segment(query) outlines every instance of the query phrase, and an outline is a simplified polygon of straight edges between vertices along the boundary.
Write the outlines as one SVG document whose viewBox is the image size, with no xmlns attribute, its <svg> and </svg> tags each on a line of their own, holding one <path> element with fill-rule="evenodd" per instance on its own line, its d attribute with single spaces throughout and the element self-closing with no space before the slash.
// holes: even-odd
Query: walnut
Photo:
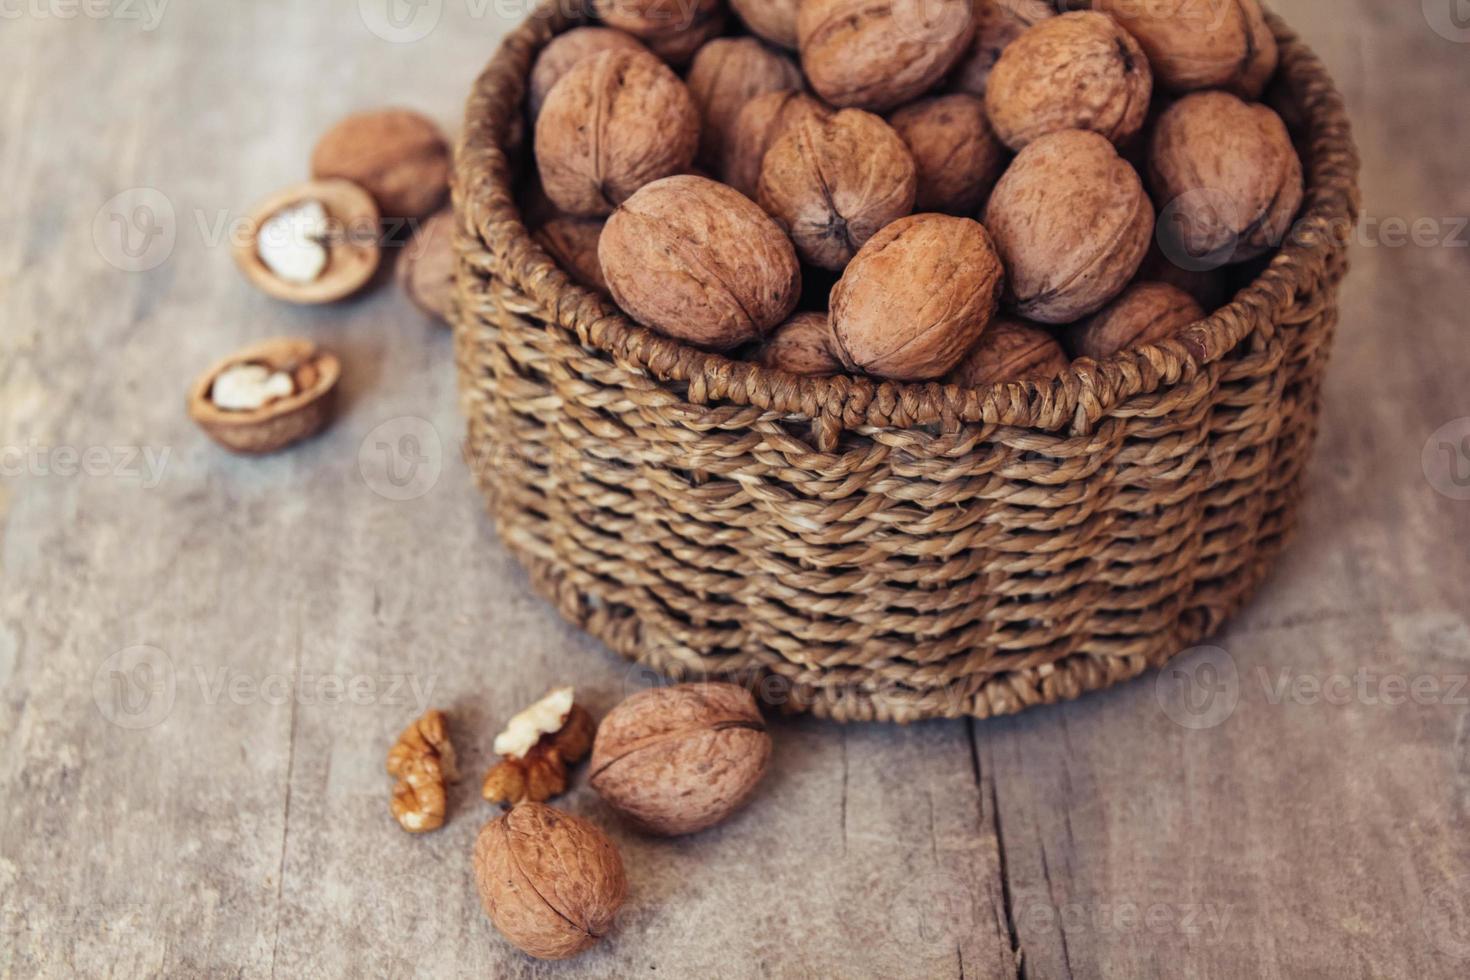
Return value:
<svg viewBox="0 0 1470 980">
<path fill-rule="evenodd" d="M 523 803 L 484 827 L 476 839 L 473 855 L 475 879 L 486 913 L 505 938 L 531 957 L 552 960 L 566 959 L 585 951 L 610 932 L 626 898 L 627 882 L 621 858 L 614 843 L 593 824 L 540 803 Z"/>
<path fill-rule="evenodd" d="M 743 106 L 737 116 L 726 141 L 725 157 L 722 171 L 725 182 L 752 199 L 757 198 L 761 166 L 769 147 L 786 128 L 805 118 L 829 115 L 829 110 L 818 101 L 802 91 L 768 92 L 758 96 Z"/>
<path fill-rule="evenodd" d="M 985 103 L 998 138 L 1017 151 L 1041 135 L 1068 129 L 1083 129 L 1100 133 L 1116 144 L 1123 144 L 1141 130 L 1148 112 L 1153 84 L 1149 63 L 1137 42 L 1110 17 L 1086 10 L 1043 20 L 1007 47 L 990 74 Z"/>
<path fill-rule="evenodd" d="M 448 192 L 451 163 L 450 145 L 435 123 L 420 114 L 399 108 L 354 114 L 338 123 L 321 138 L 312 153 L 311 168 L 314 179 L 341 178 L 360 185 L 373 196 L 384 218 L 422 219 L 438 210 Z"/>
<path fill-rule="evenodd" d="M 798 15 L 798 38 L 803 67 L 813 89 L 830 104 L 883 112 L 921 96 L 945 76 L 967 49 L 975 27 L 969 0 L 802 0 Z"/>
<path fill-rule="evenodd" d="M 1279 245 L 1287 235 L 1304 196 L 1303 168 L 1281 117 L 1263 105 L 1248 104 L 1225 92 L 1202 92 L 1184 97 L 1164 112 L 1155 127 L 1149 150 L 1150 183 L 1162 214 L 1160 244 L 1173 259 L 1205 268 L 1254 258 Z"/>
<path fill-rule="evenodd" d="M 1209 88 L 1227 88 L 1253 99 L 1261 95 L 1276 69 L 1279 56 L 1278 45 L 1256 0 L 1094 0 L 1093 7 L 1114 17 L 1141 45 L 1161 86 L 1178 92 Z"/>
<path fill-rule="evenodd" d="M 684 175 L 660 180 L 640 190 L 609 219 L 598 244 L 601 265 L 613 298 L 632 317 L 657 331 L 710 350 L 727 350 L 763 336 L 790 314 L 800 296 L 801 270 L 790 241 L 757 205 L 727 186 L 698 176 Z"/>
<path fill-rule="evenodd" d="M 758 187 L 759 204 L 789 233 L 804 261 L 823 268 L 839 271 L 874 233 L 890 222 L 912 212 L 917 189 L 917 169 L 913 158 L 900 136 L 880 118 L 861 110 L 847 109 L 828 116 L 807 116 L 782 131 L 765 155 Z"/>
<path fill-rule="evenodd" d="M 562 212 L 577 216 L 602 216 L 610 213 L 646 183 L 685 171 L 693 162 L 699 139 L 698 113 L 686 87 L 669 68 L 648 53 L 614 50 L 587 57 L 575 65 L 550 91 L 535 126 L 535 152 L 543 190 Z"/>
<path fill-rule="evenodd" d="M 1008 271 L 1007 306 L 1027 319 L 1054 324 L 1070 322 L 1097 310 L 1122 291 L 1137 271 L 1148 249 L 1154 226 L 1154 211 L 1136 172 L 1104 137 L 1087 131 L 1064 131 L 1039 138 L 1022 150 L 998 183 L 987 206 L 984 219 Z"/>
<path fill-rule="evenodd" d="M 448 736 L 446 718 L 440 710 L 430 710 L 406 728 L 388 754 L 387 772 L 399 780 L 393 791 L 391 809 L 402 828 L 411 833 L 422 833 L 437 829 L 443 825 L 446 812 L 446 782 L 457 781 L 455 753 Z"/>
<path fill-rule="evenodd" d="M 701 113 L 701 138 L 700 157 L 708 166 L 718 167 L 723 160 L 726 140 L 742 107 L 754 97 L 767 92 L 799 90 L 803 83 L 800 70 L 790 59 L 771 50 L 752 37 L 738 38 L 718 38 L 707 43 L 696 53 L 687 76 L 688 89 Z"/>
<path fill-rule="evenodd" d="M 982 100 L 967 94 L 957 93 L 921 100 L 899 109 L 889 116 L 888 121 L 909 148 L 917 167 L 917 195 L 914 207 L 916 211 L 938 211 L 971 217 L 983 203 L 1007 164 L 1007 153 L 993 133 Z"/>
<path fill-rule="evenodd" d="M 772 745 L 753 697 L 743 688 L 723 683 L 702 683 L 647 690 L 629 697 L 606 717 L 598 733 L 590 765 L 592 786 L 613 809 L 654 833 L 672 836 L 697 832 L 717 824 L 741 807 L 753 794 L 766 769 Z"/>
<path fill-rule="evenodd" d="M 284 338 L 267 341 L 240 351 L 210 367 L 194 384 L 188 398 L 189 414 L 211 439 L 232 452 L 256 455 L 278 451 L 319 431 L 330 417 L 333 396 L 341 374 L 340 361 L 308 340 Z"/>
<path fill-rule="evenodd" d="M 1005 48 L 1035 23 L 1055 15 L 1056 11 L 1047 0 L 975 0 L 975 32 L 970 47 L 952 74 L 948 83 L 950 90 L 984 97 L 990 73 Z"/>
<path fill-rule="evenodd" d="M 966 387 L 981 387 L 1012 382 L 1048 382 L 1070 368 L 1070 359 L 1060 344 L 1045 328 L 1011 317 L 997 317 L 985 331 L 978 343 L 946 380 L 954 384 Z"/>
<path fill-rule="evenodd" d="M 1123 350 L 1155 344 L 1172 336 L 1182 329 L 1204 318 L 1205 312 L 1188 293 L 1168 284 L 1156 282 L 1138 282 L 1098 313 L 1076 329 L 1072 336 L 1072 344 L 1078 355 L 1100 360 Z"/>
<path fill-rule="evenodd" d="M 528 106 L 532 120 L 537 118 L 549 92 L 560 79 L 584 58 L 609 50 L 648 51 L 639 41 L 623 31 L 605 27 L 583 26 L 568 31 L 553 38 L 538 55 L 530 76 L 528 88 Z"/>
<path fill-rule="evenodd" d="M 765 367 L 794 375 L 818 377 L 843 373 L 843 367 L 833 350 L 834 346 L 828 314 L 808 312 L 798 314 L 777 329 L 758 352 L 758 360 Z"/>
<path fill-rule="evenodd" d="M 623 30 L 642 41 L 654 53 L 671 64 L 680 65 L 688 61 L 702 45 L 722 32 L 725 24 L 725 12 L 722 0 L 594 0 L 593 8 L 606 25 Z"/>
<path fill-rule="evenodd" d="M 247 224 L 248 233 L 234 250 L 235 261 L 248 280 L 262 291 L 276 299 L 306 305 L 334 302 L 358 293 L 372 281 L 381 262 L 381 225 L 378 207 L 366 190 L 346 180 L 314 180 L 276 193 L 254 209 Z"/>
<path fill-rule="evenodd" d="M 527 801 L 544 802 L 567 791 L 567 767 L 580 761 L 590 752 L 596 727 L 588 711 L 574 703 L 573 688 L 559 688 L 513 718 L 504 732 L 495 740 L 494 751 L 503 758 L 488 772 L 482 788 L 482 795 L 488 802 L 509 806 Z"/>
<path fill-rule="evenodd" d="M 598 256 L 598 245 L 605 222 L 599 219 L 588 219 L 559 216 L 549 220 L 536 231 L 533 237 L 552 257 L 563 270 L 582 286 L 605 295 L 609 294 Z"/>
<path fill-rule="evenodd" d="M 973 219 L 923 213 L 895 221 L 873 237 L 851 262 L 831 294 L 831 320 L 838 355 L 847 368 L 898 381 L 915 381 L 942 378 L 966 356 L 995 316 L 1005 274 L 988 232 Z"/>
<path fill-rule="evenodd" d="M 400 288 L 418 308 L 442 322 L 448 322 L 453 295 L 456 270 L 456 254 L 454 248 L 455 221 L 452 210 L 444 210 L 432 217 L 418 229 L 400 260 L 396 272 Z"/>
<path fill-rule="evenodd" d="M 767 41 L 785 48 L 794 50 L 798 47 L 797 30 L 797 19 L 800 0 L 731 0 L 731 5 L 750 31 Z"/>
<path fill-rule="evenodd" d="M 1138 281 L 1164 282 L 1189 293 L 1207 313 L 1225 305 L 1229 286 L 1225 273 L 1215 269 L 1201 269 L 1186 258 L 1181 262 L 1177 262 L 1169 257 L 1159 245 L 1157 234 L 1137 276 Z"/>
</svg>

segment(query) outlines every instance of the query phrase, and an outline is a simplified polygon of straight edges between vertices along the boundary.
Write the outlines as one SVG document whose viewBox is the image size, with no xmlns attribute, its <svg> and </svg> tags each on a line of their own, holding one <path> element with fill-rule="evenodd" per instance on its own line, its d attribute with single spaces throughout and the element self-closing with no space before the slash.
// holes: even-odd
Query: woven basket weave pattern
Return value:
<svg viewBox="0 0 1470 980">
<path fill-rule="evenodd" d="M 455 179 L 460 253 L 456 346 L 469 459 L 506 544 L 563 614 L 622 654 L 673 677 L 733 676 L 759 680 L 767 699 L 841 720 L 992 716 L 1079 695 L 1138 675 L 1212 633 L 1261 583 L 1294 519 L 1315 431 L 1347 235 L 1357 212 L 1356 157 L 1342 104 L 1322 66 L 1277 18 L 1284 78 L 1305 122 L 1308 198 L 1294 238 L 1234 303 L 1166 343 L 1071 371 L 1057 382 L 976 389 L 790 377 L 709 354 L 643 330 L 605 301 L 573 284 L 526 233 L 512 191 L 514 164 L 502 149 L 520 117 L 525 82 L 538 49 L 579 19 L 547 6 L 509 36 L 471 94 Z"/>
</svg>

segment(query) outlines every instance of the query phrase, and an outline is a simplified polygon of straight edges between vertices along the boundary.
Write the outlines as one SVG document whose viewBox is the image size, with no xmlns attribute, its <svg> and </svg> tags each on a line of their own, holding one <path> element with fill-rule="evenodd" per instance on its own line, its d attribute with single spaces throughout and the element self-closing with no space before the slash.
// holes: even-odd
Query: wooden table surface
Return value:
<svg viewBox="0 0 1470 980">
<path fill-rule="evenodd" d="M 472 839 L 491 814 L 476 792 L 498 724 L 553 683 L 575 683 L 597 713 L 649 680 L 562 623 L 500 546 L 460 459 L 451 342 L 389 287 L 342 307 L 307 311 L 272 302 L 246 284 L 229 257 L 230 223 L 266 194 L 303 177 L 314 137 L 346 111 L 388 103 L 422 107 L 452 129 L 471 80 L 525 5 L 431 0 L 385 21 L 383 0 L 211 2 L 29 0 L 0 7 L 0 176 L 0 958 L 3 976 L 1107 977 L 1462 977 L 1470 971 L 1470 356 L 1464 324 L 1470 293 L 1467 73 L 1470 35 L 1452 0 L 1277 4 L 1333 68 L 1350 104 L 1363 153 L 1366 214 L 1350 275 L 1303 527 L 1261 594 L 1214 643 L 1175 670 L 1073 703 L 992 722 L 846 727 L 811 720 L 777 721 L 775 766 L 755 803 L 726 825 L 685 841 L 654 841 L 623 829 L 584 785 L 562 802 L 610 827 L 628 864 L 633 893 L 614 939 L 573 964 L 539 965 L 510 950 L 482 916 L 467 865 Z M 304 334 L 340 352 L 346 366 L 341 414 L 325 436 L 278 456 L 250 462 L 215 449 L 183 415 L 184 390 L 205 364 L 245 344 L 276 334 Z M 430 703 L 450 710 L 470 778 L 455 788 L 447 828 L 412 839 L 391 823 L 383 755 L 399 728 Z"/>
</svg>

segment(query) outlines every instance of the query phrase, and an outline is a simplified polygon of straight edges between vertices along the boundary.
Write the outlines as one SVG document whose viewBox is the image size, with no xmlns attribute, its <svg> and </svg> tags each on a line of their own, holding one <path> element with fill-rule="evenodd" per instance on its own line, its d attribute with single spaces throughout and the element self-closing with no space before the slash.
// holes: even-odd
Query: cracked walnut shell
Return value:
<svg viewBox="0 0 1470 980">
<path fill-rule="evenodd" d="M 961 387 L 983 387 L 998 384 L 1031 381 L 1040 383 L 1050 381 L 1068 369 L 1071 361 L 1060 343 L 1045 328 L 1010 317 L 999 317 L 988 327 L 978 343 L 946 380 Z"/>
<path fill-rule="evenodd" d="M 754 97 L 768 92 L 800 90 L 803 83 L 801 72 L 789 58 L 773 51 L 752 37 L 718 38 L 707 43 L 695 54 L 687 76 L 687 87 L 701 113 L 701 139 L 700 158 L 707 167 L 718 167 L 723 160 L 727 141 L 740 111 Z"/>
<path fill-rule="evenodd" d="M 1125 293 L 1079 327 L 1072 336 L 1072 345 L 1079 356 L 1100 360 L 1124 350 L 1151 345 L 1172 337 L 1180 330 L 1204 318 L 1204 311 L 1191 295 L 1176 287 L 1158 282 L 1138 282 L 1131 286 Z"/>
<path fill-rule="evenodd" d="M 473 860 L 475 879 L 485 912 L 505 938 L 530 956 L 550 960 L 566 959 L 585 951 L 610 932 L 628 891 L 622 860 L 613 842 L 593 824 L 540 803 L 522 803 L 483 828 L 475 841 Z"/>
<path fill-rule="evenodd" d="M 446 782 L 458 781 L 455 752 L 449 739 L 445 715 L 440 710 L 430 710 L 406 728 L 388 754 L 386 771 L 399 780 L 393 791 L 391 810 L 402 828 L 411 833 L 423 833 L 437 829 L 443 825 L 446 812 Z"/>
<path fill-rule="evenodd" d="M 612 49 L 581 60 L 551 89 L 535 126 L 535 153 L 543 191 L 558 208 L 569 215 L 585 217 L 606 216 L 649 182 L 686 171 L 694 161 L 700 130 L 697 109 L 683 82 L 651 53 Z"/>
<path fill-rule="evenodd" d="M 720 823 L 749 800 L 766 770 L 772 746 L 754 698 L 744 689 L 728 683 L 696 683 L 643 691 L 628 698 L 605 718 L 597 734 L 590 765 L 592 786 L 613 809 L 653 833 L 671 836 L 693 833 Z"/>
<path fill-rule="evenodd" d="M 339 360 L 306 339 L 279 338 L 246 348 L 211 366 L 195 383 L 188 397 L 189 416 L 216 442 L 232 452 L 257 455 L 275 452 L 314 434 L 324 426 L 330 414 L 332 398 L 341 373 Z M 222 397 L 222 379 L 234 382 L 235 397 Z M 249 377 L 240 373 L 248 368 Z"/>
<path fill-rule="evenodd" d="M 823 99 L 833 105 L 885 111 L 924 95 L 950 71 L 969 46 L 975 24 L 970 0 L 803 0 L 798 11 L 798 35 L 802 64 L 811 86 Z"/>
<path fill-rule="evenodd" d="M 379 211 L 371 196 L 362 188 L 346 180 L 316 180 L 292 186 L 268 198 L 254 209 L 247 224 L 249 235 L 234 248 L 235 261 L 250 283 L 271 297 L 296 304 L 313 305 L 340 301 L 360 291 L 374 278 L 381 260 Z"/>
<path fill-rule="evenodd" d="M 320 139 L 311 156 L 312 176 L 317 179 L 345 179 L 363 187 L 374 199 L 384 217 L 404 219 L 421 219 L 437 211 L 448 193 L 451 164 L 451 147 L 436 124 L 420 114 L 400 108 L 358 113 L 339 122 Z"/>
<path fill-rule="evenodd" d="M 1230 89 L 1250 98 L 1259 98 L 1275 71 L 1279 60 L 1278 45 L 1257 0 L 1094 0 L 1093 8 L 1114 17 L 1141 45 L 1161 86 L 1178 92 L 1214 88 Z"/>
<path fill-rule="evenodd" d="M 939 211 L 969 217 L 983 204 L 1007 164 L 1007 152 L 994 135 L 982 100 L 968 94 L 954 93 L 913 102 L 891 114 L 887 120 L 909 148 L 917 166 L 917 194 L 914 209 L 918 211 Z"/>
</svg>

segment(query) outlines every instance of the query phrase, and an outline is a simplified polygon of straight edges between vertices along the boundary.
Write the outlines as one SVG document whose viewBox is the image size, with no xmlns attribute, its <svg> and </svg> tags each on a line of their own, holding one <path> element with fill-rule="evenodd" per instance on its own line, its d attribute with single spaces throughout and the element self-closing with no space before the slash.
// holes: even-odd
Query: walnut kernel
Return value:
<svg viewBox="0 0 1470 980">
<path fill-rule="evenodd" d="M 403 829 L 411 833 L 423 833 L 437 829 L 443 825 L 446 812 L 446 782 L 457 781 L 455 753 L 448 736 L 446 718 L 440 710 L 430 710 L 406 728 L 388 754 L 387 772 L 399 780 L 393 791 L 391 809 Z"/>
</svg>

